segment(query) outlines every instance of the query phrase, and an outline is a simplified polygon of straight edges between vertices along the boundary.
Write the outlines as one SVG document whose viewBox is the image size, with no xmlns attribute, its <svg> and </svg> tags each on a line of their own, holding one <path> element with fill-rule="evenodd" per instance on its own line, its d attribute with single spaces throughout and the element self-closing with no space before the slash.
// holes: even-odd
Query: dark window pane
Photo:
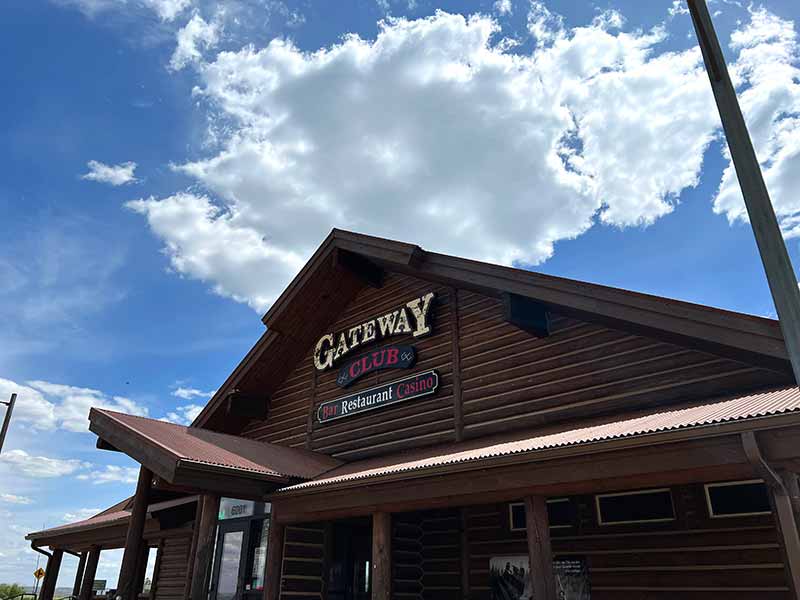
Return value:
<svg viewBox="0 0 800 600">
<path fill-rule="evenodd" d="M 551 527 L 560 526 L 570 526 L 575 522 L 573 511 L 573 504 L 570 500 L 556 501 L 548 502 L 547 505 L 549 524 Z"/>
<path fill-rule="evenodd" d="M 770 503 L 765 483 L 759 482 L 732 485 L 714 486 L 707 487 L 713 516 L 727 516 L 740 514 L 766 512 L 770 512 Z"/>
<path fill-rule="evenodd" d="M 668 490 L 630 494 L 598 497 L 601 523 L 615 523 L 635 521 L 648 521 L 673 519 L 674 515 L 671 494 Z"/>
<path fill-rule="evenodd" d="M 511 504 L 511 516 L 512 530 L 526 530 L 525 508 L 525 504 Z"/>
</svg>

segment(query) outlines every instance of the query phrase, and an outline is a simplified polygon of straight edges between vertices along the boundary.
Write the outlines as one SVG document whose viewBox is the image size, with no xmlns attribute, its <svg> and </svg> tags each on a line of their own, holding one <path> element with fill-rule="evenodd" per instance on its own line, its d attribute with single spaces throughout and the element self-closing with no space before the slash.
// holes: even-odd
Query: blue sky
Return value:
<svg viewBox="0 0 800 600">
<path fill-rule="evenodd" d="M 136 466 L 124 457 L 96 450 L 84 420 L 91 404 L 187 423 L 261 334 L 261 314 L 333 226 L 419 243 L 426 248 L 767 316 L 775 314 L 727 156 L 688 16 L 678 1 L 592 3 L 511 1 L 451 2 L 372 0 L 286 3 L 270 0 L 29 0 L 7 3 L 0 25 L 0 59 L 5 91 L 0 109 L 0 321 L 0 393 L 20 392 L 17 412 L 0 463 L 0 581 L 30 582 L 37 555 L 25 550 L 24 532 L 86 516 L 125 497 L 132 490 Z M 795 25 L 800 13 L 796 1 L 769 0 L 748 6 L 732 0 L 710 2 L 794 263 L 799 263 L 797 217 L 800 212 L 800 53 Z M 117 552 L 102 559 L 100 576 L 116 580 Z M 68 585 L 75 566 L 67 559 L 59 585 Z"/>
</svg>

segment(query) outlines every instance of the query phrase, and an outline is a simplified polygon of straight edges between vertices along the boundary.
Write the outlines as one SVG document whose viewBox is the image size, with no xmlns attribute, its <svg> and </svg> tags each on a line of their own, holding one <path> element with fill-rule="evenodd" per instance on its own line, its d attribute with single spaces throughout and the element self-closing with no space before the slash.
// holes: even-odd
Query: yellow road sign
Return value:
<svg viewBox="0 0 800 600">
<path fill-rule="evenodd" d="M 36 579 L 39 580 L 45 575 L 45 571 L 44 569 L 40 567 L 33 574 Z"/>
</svg>

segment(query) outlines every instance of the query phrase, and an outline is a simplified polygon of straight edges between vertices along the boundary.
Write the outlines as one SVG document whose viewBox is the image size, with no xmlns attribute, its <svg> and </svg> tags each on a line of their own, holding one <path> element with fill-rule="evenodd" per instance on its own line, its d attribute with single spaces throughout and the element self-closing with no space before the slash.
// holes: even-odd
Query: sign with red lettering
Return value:
<svg viewBox="0 0 800 600">
<path fill-rule="evenodd" d="M 385 406 L 414 399 L 435 393 L 439 384 L 438 373 L 434 370 L 430 370 L 356 393 L 341 397 L 321 404 L 317 410 L 317 421 L 322 423 L 357 414 Z"/>
<path fill-rule="evenodd" d="M 414 347 L 403 345 L 389 345 L 365 354 L 351 361 L 340 369 L 336 380 L 338 385 L 344 388 L 348 387 L 363 376 L 376 371 L 387 369 L 399 369 L 412 367 L 416 360 L 416 352 Z"/>
</svg>

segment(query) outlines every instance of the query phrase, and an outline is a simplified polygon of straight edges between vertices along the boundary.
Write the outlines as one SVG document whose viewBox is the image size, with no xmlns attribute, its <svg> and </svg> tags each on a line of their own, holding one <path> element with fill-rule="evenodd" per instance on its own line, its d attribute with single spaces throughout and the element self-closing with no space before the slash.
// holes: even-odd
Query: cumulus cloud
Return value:
<svg viewBox="0 0 800 600">
<path fill-rule="evenodd" d="M 132 183 L 137 181 L 134 172 L 137 166 L 136 162 L 127 162 L 116 165 L 108 165 L 99 161 L 94 160 L 90 160 L 87 164 L 89 172 L 81 176 L 82 179 L 105 183 L 116 186 Z"/>
<path fill-rule="evenodd" d="M 7 397 L 14 391 L 18 394 L 14 415 L 14 423 L 24 423 L 34 429 L 45 431 L 59 429 L 77 432 L 88 432 L 88 415 L 90 407 L 97 407 L 146 417 L 149 409 L 128 398 L 120 396 L 110 396 L 98 390 L 35 380 L 22 385 L 8 379 L 0 378 L 0 396 Z"/>
<path fill-rule="evenodd" d="M 4 493 L 0 493 L 0 502 L 9 504 L 13 504 L 24 505 L 30 504 L 34 501 L 32 499 L 25 496 Z"/>
<path fill-rule="evenodd" d="M 192 4 L 192 0 L 142 0 L 144 5 L 152 9 L 159 17 L 163 21 L 172 21 L 180 14 Z"/>
<path fill-rule="evenodd" d="M 511 14 L 512 12 L 512 5 L 511 0 L 496 0 L 493 6 L 495 11 L 502 15 Z"/>
<path fill-rule="evenodd" d="M 168 412 L 161 420 L 181 425 L 189 425 L 193 422 L 203 409 L 203 405 L 189 404 L 188 405 L 180 406 L 173 411 Z"/>
<path fill-rule="evenodd" d="M 215 393 L 213 390 L 206 392 L 195 388 L 179 386 L 172 393 L 173 396 L 186 400 L 190 400 L 194 398 L 210 398 Z"/>
<path fill-rule="evenodd" d="M 139 471 L 139 467 L 122 467 L 114 465 L 106 465 L 104 469 L 94 470 L 87 473 L 83 473 L 77 476 L 78 480 L 90 481 L 94 484 L 117 483 L 124 483 L 129 484 L 137 482 Z"/>
<path fill-rule="evenodd" d="M 64 514 L 62 518 L 62 522 L 72 522 L 84 520 L 96 515 L 104 509 L 98 508 L 81 508 Z"/>
<path fill-rule="evenodd" d="M 0 464 L 12 470 L 15 475 L 32 478 L 54 478 L 72 474 L 79 470 L 91 466 L 87 463 L 76 459 L 63 459 L 32 455 L 21 449 L 5 451 L 0 455 Z"/>
<path fill-rule="evenodd" d="M 697 183 L 704 151 L 716 133 L 717 119 L 698 49 L 669 53 L 656 50 L 667 36 L 662 29 L 627 32 L 620 13 L 606 12 L 585 26 L 570 29 L 541 3 L 534 3 L 527 23 L 537 46 L 529 55 L 514 54 L 498 37 L 498 24 L 486 15 L 467 17 L 440 12 L 420 20 L 386 19 L 374 41 L 348 35 L 341 43 L 309 53 L 280 38 L 259 49 L 249 46 L 235 52 L 222 52 L 199 70 L 203 85 L 196 91 L 218 112 L 229 134 L 214 155 L 174 167 L 198 180 L 210 193 L 182 192 L 163 198 L 142 198 L 127 205 L 145 216 L 153 232 L 163 240 L 175 271 L 208 282 L 216 292 L 262 310 L 268 306 L 333 226 L 417 242 L 427 248 L 504 264 L 537 264 L 552 255 L 554 242 L 579 236 L 599 219 L 613 227 L 647 224 L 672 211 L 682 190 Z"/>
<path fill-rule="evenodd" d="M 184 27 L 179 30 L 176 35 L 177 45 L 170 60 L 169 66 L 173 70 L 180 70 L 190 63 L 201 59 L 203 50 L 211 49 L 219 42 L 219 24 L 215 22 L 207 22 L 198 14 L 194 14 Z"/>
<path fill-rule="evenodd" d="M 786 237 L 797 237 L 800 233 L 800 198 L 796 192 L 800 187 L 800 56 L 798 52 L 798 37 L 793 23 L 782 19 L 762 9 L 751 9 L 751 21 L 735 31 L 731 37 L 730 47 L 739 53 L 730 73 L 737 87 L 741 105 L 780 225 Z M 748 220 L 732 161 L 724 172 L 714 204 L 715 212 L 726 215 L 730 222 Z"/>
</svg>

